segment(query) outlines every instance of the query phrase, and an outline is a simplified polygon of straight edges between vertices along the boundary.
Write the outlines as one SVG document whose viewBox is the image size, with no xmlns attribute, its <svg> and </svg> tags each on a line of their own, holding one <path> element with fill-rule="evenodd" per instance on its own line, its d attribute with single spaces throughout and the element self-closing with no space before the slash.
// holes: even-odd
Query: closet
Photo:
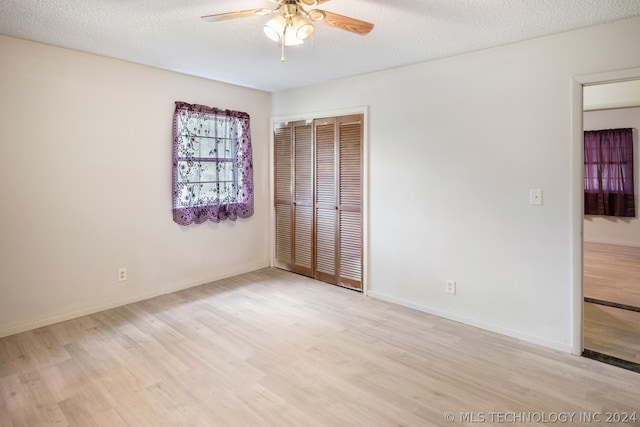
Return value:
<svg viewBox="0 0 640 427">
<path fill-rule="evenodd" d="M 363 114 L 282 123 L 274 125 L 275 221 L 275 266 L 337 285 L 362 291 L 362 180 Z"/>
</svg>

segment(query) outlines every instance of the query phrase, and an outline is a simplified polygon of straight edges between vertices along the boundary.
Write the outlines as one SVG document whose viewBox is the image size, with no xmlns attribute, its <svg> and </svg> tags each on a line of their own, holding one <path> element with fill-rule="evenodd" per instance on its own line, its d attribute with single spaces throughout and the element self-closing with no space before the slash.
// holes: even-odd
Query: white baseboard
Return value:
<svg viewBox="0 0 640 427">
<path fill-rule="evenodd" d="M 443 318 L 496 333 L 553 349 L 568 353 L 572 353 L 572 344 L 552 341 L 539 337 L 526 334 L 469 318 L 406 300 L 387 295 L 370 289 L 367 293 L 368 296 L 400 305 L 417 310 Z"/>
<path fill-rule="evenodd" d="M 173 283 L 152 291 L 124 298 L 109 301 L 99 304 L 68 312 L 51 315 L 42 318 L 5 327 L 0 328 L 0 338 L 69 320 L 144 300 L 190 288 L 267 267 L 269 266 L 268 261 L 259 263 L 251 264 L 220 272 L 211 276 L 205 276 L 198 278 L 193 278 L 184 282 Z"/>
</svg>

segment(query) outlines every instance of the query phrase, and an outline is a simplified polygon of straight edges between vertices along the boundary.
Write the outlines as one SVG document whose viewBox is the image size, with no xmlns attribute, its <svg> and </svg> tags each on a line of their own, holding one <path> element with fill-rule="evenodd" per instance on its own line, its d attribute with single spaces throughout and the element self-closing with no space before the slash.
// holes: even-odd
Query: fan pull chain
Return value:
<svg viewBox="0 0 640 427">
<path fill-rule="evenodd" d="M 283 31 L 281 43 L 281 62 L 285 62 L 284 49 L 285 49 L 286 31 L 287 33 L 288 24 L 286 24 L 283 29 Z"/>
</svg>

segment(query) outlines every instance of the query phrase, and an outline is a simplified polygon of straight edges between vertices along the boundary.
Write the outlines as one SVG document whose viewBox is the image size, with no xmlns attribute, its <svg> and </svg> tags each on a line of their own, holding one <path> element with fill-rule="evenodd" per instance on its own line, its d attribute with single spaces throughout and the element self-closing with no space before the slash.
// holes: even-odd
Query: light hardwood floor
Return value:
<svg viewBox="0 0 640 427">
<path fill-rule="evenodd" d="M 640 307 L 640 248 L 584 242 L 584 297 L 630 306 Z M 640 313 L 622 309 L 584 302 L 584 348 L 635 363 L 640 363 Z"/>
<path fill-rule="evenodd" d="M 584 296 L 601 300 L 640 307 L 640 248 L 584 242 Z"/>
<path fill-rule="evenodd" d="M 275 269 L 263 270 L 0 339 L 0 427 L 59 425 L 90 426 L 320 426 L 437 426 L 461 424 L 461 412 L 485 416 L 485 425 L 510 425 L 492 418 L 491 412 L 539 413 L 639 411 L 640 374 L 527 343 L 370 298 L 364 295 Z M 456 422 L 446 423 L 445 413 L 452 412 Z M 550 421 L 526 425 L 559 425 Z"/>
<path fill-rule="evenodd" d="M 640 364 L 640 312 L 636 312 L 602 305 L 584 302 L 584 348 L 624 360 Z"/>
</svg>

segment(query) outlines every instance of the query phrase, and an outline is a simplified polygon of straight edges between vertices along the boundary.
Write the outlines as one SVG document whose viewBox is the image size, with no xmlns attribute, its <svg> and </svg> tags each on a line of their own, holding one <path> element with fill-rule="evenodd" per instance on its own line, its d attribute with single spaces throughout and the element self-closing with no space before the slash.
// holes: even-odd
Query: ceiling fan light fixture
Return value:
<svg viewBox="0 0 640 427">
<path fill-rule="evenodd" d="M 306 23 L 297 29 L 296 34 L 297 38 L 302 40 L 306 40 L 313 35 L 314 29 L 313 25 L 309 24 L 311 23 Z"/>
<path fill-rule="evenodd" d="M 284 46 L 291 46 L 303 44 L 305 40 L 309 38 L 314 33 L 314 28 L 310 21 L 303 16 L 299 14 L 290 19 L 285 18 L 281 13 L 268 21 L 263 28 L 264 33 L 269 39 L 280 43 L 284 42 Z"/>
<path fill-rule="evenodd" d="M 290 28 L 287 27 L 284 32 L 284 37 L 282 38 L 284 41 L 284 46 L 287 47 L 291 46 L 300 45 L 304 43 L 304 40 L 297 37 L 296 32 L 294 29 Z"/>
<path fill-rule="evenodd" d="M 310 21 L 302 15 L 298 14 L 293 18 L 292 23 L 292 29 L 294 29 L 296 38 L 303 41 L 307 39 L 312 36 L 314 32 L 314 28 Z"/>
<path fill-rule="evenodd" d="M 286 21 L 282 15 L 278 15 L 271 19 L 264 25 L 263 30 L 266 36 L 273 41 L 279 42 L 286 26 Z"/>
<path fill-rule="evenodd" d="M 301 45 L 315 33 L 314 23 L 319 23 L 361 35 L 366 35 L 373 29 L 374 25 L 370 23 L 356 19 L 317 9 L 306 10 L 306 6 L 312 8 L 329 0 L 270 0 L 278 6 L 271 9 L 264 8 L 245 10 L 207 15 L 200 17 L 208 22 L 217 22 L 258 15 L 263 16 L 273 13 L 277 14 L 265 24 L 262 30 L 269 39 L 278 43 L 282 50 L 281 60 L 284 61 L 284 48 L 288 46 Z"/>
</svg>

